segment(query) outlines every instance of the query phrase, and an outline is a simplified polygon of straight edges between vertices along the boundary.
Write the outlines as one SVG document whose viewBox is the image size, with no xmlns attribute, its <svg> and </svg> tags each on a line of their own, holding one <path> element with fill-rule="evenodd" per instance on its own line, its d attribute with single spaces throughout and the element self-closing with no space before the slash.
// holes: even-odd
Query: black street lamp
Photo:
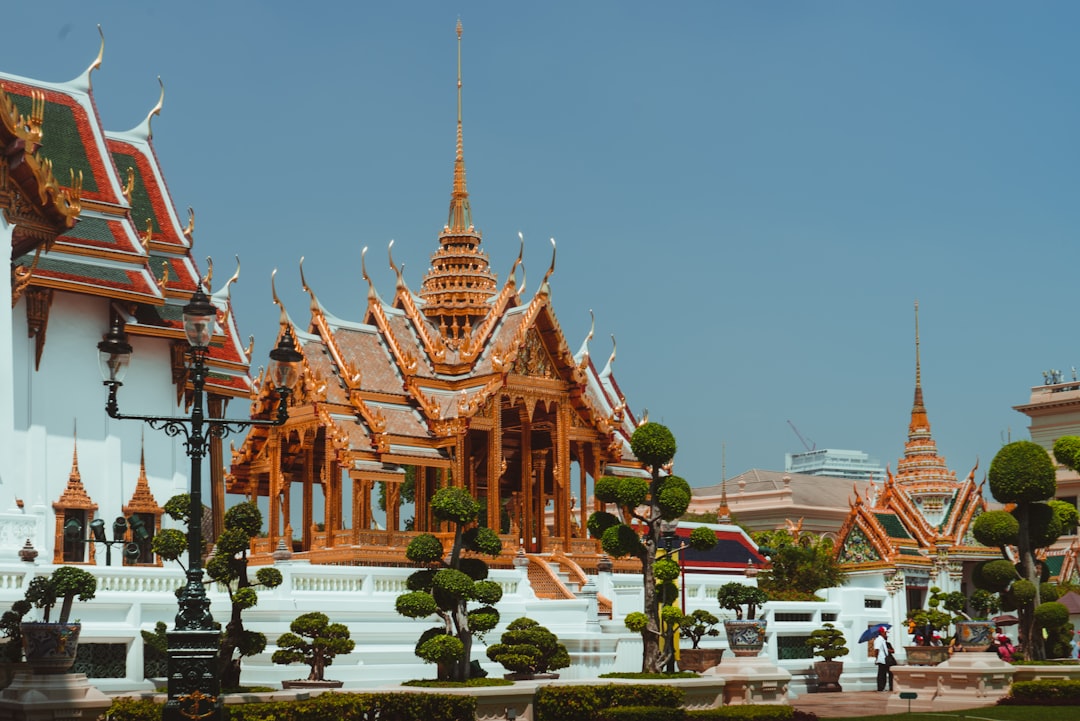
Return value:
<svg viewBox="0 0 1080 721">
<path fill-rule="evenodd" d="M 106 410 L 113 419 L 142 421 L 172 437 L 183 435 L 186 452 L 191 460 L 187 582 L 178 594 L 178 607 L 174 629 L 168 633 L 168 696 L 163 715 L 164 721 L 219 721 L 224 718 L 218 663 L 220 632 L 213 620 L 203 581 L 201 475 L 208 437 L 224 437 L 252 426 L 281 426 L 288 418 L 287 400 L 298 375 L 301 356 L 288 326 L 276 348 L 271 351 L 269 376 L 280 398 L 276 415 L 272 420 L 207 419 L 204 414 L 204 385 L 208 371 L 205 361 L 212 334 L 216 324 L 217 310 L 200 287 L 183 310 L 184 329 L 189 345 L 189 368 L 193 393 L 190 417 L 176 417 L 120 414 L 117 401 L 117 392 L 127 368 L 132 350 L 120 319 L 115 317 L 109 332 L 98 345 L 102 374 L 109 391 Z"/>
<path fill-rule="evenodd" d="M 113 540 L 106 539 L 105 521 L 99 518 L 90 522 L 89 526 L 91 534 L 91 538 L 83 538 L 83 527 L 81 521 L 71 517 L 65 522 L 63 530 L 66 542 L 86 544 L 98 543 L 106 546 L 106 566 L 111 566 L 111 549 L 113 545 L 124 545 L 124 557 L 134 563 L 142 554 L 143 544 L 149 540 L 149 534 L 142 520 L 136 514 L 127 519 L 121 515 L 116 517 L 112 525 Z M 124 537 L 129 524 L 131 528 L 134 541 L 128 542 Z"/>
</svg>

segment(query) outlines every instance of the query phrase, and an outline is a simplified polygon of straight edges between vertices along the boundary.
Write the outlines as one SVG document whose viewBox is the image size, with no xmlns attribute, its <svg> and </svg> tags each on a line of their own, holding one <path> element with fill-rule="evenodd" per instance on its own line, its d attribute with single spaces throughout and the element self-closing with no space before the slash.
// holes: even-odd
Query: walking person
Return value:
<svg viewBox="0 0 1080 721">
<path fill-rule="evenodd" d="M 875 661 L 877 672 L 877 692 L 885 692 L 888 685 L 888 690 L 892 692 L 892 676 L 890 666 L 889 668 L 890 645 L 887 639 L 887 630 L 883 627 L 881 627 L 877 636 L 874 638 L 873 647 L 875 654 Z"/>
</svg>

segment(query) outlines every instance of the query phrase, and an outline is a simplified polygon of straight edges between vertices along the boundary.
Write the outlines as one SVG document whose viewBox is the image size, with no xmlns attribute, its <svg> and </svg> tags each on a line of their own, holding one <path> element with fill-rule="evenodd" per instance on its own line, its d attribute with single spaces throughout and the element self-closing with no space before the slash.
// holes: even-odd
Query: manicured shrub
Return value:
<svg viewBox="0 0 1080 721">
<path fill-rule="evenodd" d="M 104 716 L 112 721 L 161 721 L 163 706 L 148 699 L 137 699 L 122 697 L 113 700 L 112 704 Z"/>
<path fill-rule="evenodd" d="M 618 706 L 660 706 L 673 709 L 682 707 L 684 695 L 683 689 L 672 686 L 636 685 L 619 685 L 611 684 L 598 686 L 579 686 L 561 687 L 545 686 L 538 689 L 534 698 L 534 707 L 536 711 L 536 721 L 579 721 L 593 718 L 598 711 Z"/>
<path fill-rule="evenodd" d="M 488 647 L 486 652 L 489 659 L 502 665 L 510 672 L 524 674 L 541 674 L 567 667 L 570 663 L 570 658 L 565 646 L 559 642 L 555 634 L 535 621 L 526 617 L 521 617 L 511 622 L 501 637 L 501 642 Z"/>
<path fill-rule="evenodd" d="M 740 719 L 751 721 L 817 721 L 816 713 L 795 711 L 791 706 L 783 705 L 734 705 L 711 709 L 692 710 L 686 713 L 686 721 L 702 721 Z"/>
<path fill-rule="evenodd" d="M 322 721 L 327 718 L 339 721 L 363 721 L 367 719 L 391 719 L 405 721 L 474 721 L 476 713 L 476 697 L 429 693 L 327 693 L 308 700 L 296 701 L 230 705 L 225 708 L 229 721 Z M 150 721 L 150 719 L 137 718 L 129 721 Z"/>
<path fill-rule="evenodd" d="M 1054 706 L 1075 705 L 1080 705 L 1080 680 L 1046 679 L 1031 681 L 1017 681 L 1012 684 L 1009 695 L 999 700 L 1000 705 L 1050 705 Z"/>
<path fill-rule="evenodd" d="M 311 671 L 307 680 L 316 681 L 323 681 L 325 668 L 331 664 L 337 655 L 350 653 L 356 644 L 350 639 L 350 633 L 347 627 L 339 623 L 330 624 L 328 616 L 320 612 L 309 612 L 294 619 L 290 625 L 291 633 L 282 634 L 277 641 L 278 649 L 272 654 L 272 661 L 276 664 L 290 664 L 296 662 L 308 664 Z"/>
<path fill-rule="evenodd" d="M 681 708 L 675 708 L 652 706 L 619 706 L 614 708 L 603 709 L 596 713 L 594 717 L 595 721 L 684 721 L 686 712 Z"/>
</svg>

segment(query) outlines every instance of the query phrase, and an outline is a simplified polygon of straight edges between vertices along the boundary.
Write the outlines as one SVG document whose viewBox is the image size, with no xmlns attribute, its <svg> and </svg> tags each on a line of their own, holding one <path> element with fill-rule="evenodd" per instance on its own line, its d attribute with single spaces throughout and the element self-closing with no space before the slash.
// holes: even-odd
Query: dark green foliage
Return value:
<svg viewBox="0 0 1080 721">
<path fill-rule="evenodd" d="M 256 577 L 258 584 L 268 588 L 274 588 L 280 585 L 283 581 L 283 577 L 281 573 L 278 569 L 271 567 L 262 567 L 256 573 Z"/>
<path fill-rule="evenodd" d="M 282 634 L 277 641 L 278 649 L 272 654 L 272 661 L 277 664 L 305 663 L 311 668 L 307 681 L 324 681 L 325 667 L 330 666 L 337 655 L 350 653 L 355 645 L 346 626 L 338 623 L 331 624 L 327 615 L 320 612 L 310 612 L 297 617 L 290 625 L 291 633 Z"/>
<path fill-rule="evenodd" d="M 183 564 L 179 561 L 186 552 L 187 548 L 187 537 L 180 529 L 163 529 L 152 538 L 151 547 L 153 552 L 168 561 L 178 562 L 183 568 Z"/>
<path fill-rule="evenodd" d="M 1014 602 L 1019 606 L 1033 601 L 1036 597 L 1036 589 L 1035 585 L 1025 579 L 1021 579 L 1014 582 L 1009 591 Z"/>
<path fill-rule="evenodd" d="M 689 506 L 691 498 L 691 490 L 689 484 L 683 478 L 672 475 L 664 478 L 660 481 L 657 500 L 661 510 L 662 519 L 672 521 L 683 515 Z"/>
<path fill-rule="evenodd" d="M 969 600 L 969 604 L 975 619 L 987 619 L 992 615 L 997 613 L 1000 609 L 1000 603 L 997 595 L 981 588 L 973 592 Z"/>
<path fill-rule="evenodd" d="M 582 721 L 593 718 L 598 711 L 618 706 L 659 706 L 675 709 L 682 707 L 684 695 L 682 688 L 674 686 L 648 685 L 621 685 L 610 684 L 595 686 L 542 686 L 538 688 L 534 697 L 535 721 Z"/>
<path fill-rule="evenodd" d="M 999 705 L 1042 705 L 1053 706 L 1080 705 L 1080 680 L 1054 679 L 1045 679 L 1033 681 L 1017 681 L 1011 684 L 1009 695 L 999 701 Z"/>
<path fill-rule="evenodd" d="M 1057 439 L 1054 444 L 1052 449 L 1055 459 L 1061 464 L 1069 468 L 1077 468 L 1080 463 L 1080 437 L 1074 436 L 1064 436 Z"/>
<path fill-rule="evenodd" d="M 1036 624 L 1039 628 L 1046 629 L 1055 629 L 1068 623 L 1069 619 L 1069 613 L 1067 608 L 1062 604 L 1055 601 L 1041 603 L 1035 608 L 1034 615 Z"/>
<path fill-rule="evenodd" d="M 990 511 L 983 513 L 977 517 L 973 525 L 973 535 L 979 543 L 992 547 L 1015 544 L 1019 531 L 1019 524 L 1016 518 L 1010 512 L 1003 511 Z"/>
<path fill-rule="evenodd" d="M 1036 548 L 1040 548 L 1051 545 L 1061 534 L 1064 530 L 1059 517 L 1048 503 L 1032 503 L 1028 505 L 1029 520 L 1029 535 L 1032 546 Z"/>
<path fill-rule="evenodd" d="M 768 598 L 767 594 L 760 588 L 736 582 L 728 582 L 720 587 L 718 594 L 718 601 L 721 608 L 735 612 L 737 619 L 755 620 L 757 607 L 767 602 Z"/>
<path fill-rule="evenodd" d="M 1002 559 L 987 562 L 978 566 L 978 572 L 977 583 L 982 583 L 980 587 L 990 591 L 1002 591 L 1018 578 L 1016 570 L 1013 564 L 1006 560 Z"/>
<path fill-rule="evenodd" d="M 621 557 L 629 555 L 639 556 L 644 552 L 645 548 L 636 532 L 629 526 L 621 523 L 608 529 L 602 534 L 601 544 L 604 551 L 609 555 L 615 557 Z"/>
<path fill-rule="evenodd" d="M 816 715 L 811 712 L 805 712 L 799 711 L 788 705 L 730 705 L 717 708 L 691 710 L 686 713 L 686 721 L 717 721 L 721 720 L 764 721 L 817 721 Z"/>
<path fill-rule="evenodd" d="M 587 520 L 587 529 L 592 538 L 601 538 L 604 532 L 609 528 L 619 525 L 620 522 L 618 518 L 612 514 L 605 511 L 599 511 L 590 515 Z"/>
<path fill-rule="evenodd" d="M 648 618 L 643 612 L 631 612 L 624 617 L 624 624 L 630 632 L 639 633 L 644 631 L 647 626 Z"/>
<path fill-rule="evenodd" d="M 596 499 L 604 503 L 613 503 L 617 502 L 617 491 L 622 478 L 613 476 L 603 476 L 595 480 L 594 487 L 594 494 Z"/>
<path fill-rule="evenodd" d="M 649 495 L 649 483 L 643 479 L 634 477 L 621 478 L 616 490 L 616 504 L 622 507 L 630 509 L 635 509 L 645 503 Z"/>
<path fill-rule="evenodd" d="M 1056 473 L 1049 455 L 1040 445 L 1030 441 L 1016 441 L 1005 446 L 997 453 L 991 464 L 988 475 L 991 493 L 1001 503 L 1028 503 L 1047 500 L 1053 496 L 1056 489 Z"/>
<path fill-rule="evenodd" d="M 10 663 L 16 663 L 22 660 L 23 655 L 21 625 L 23 619 L 32 607 L 30 600 L 23 599 L 13 602 L 11 609 L 5 612 L 0 617 L 0 633 L 9 640 L 3 645 L 0 660 Z"/>
<path fill-rule="evenodd" d="M 1039 596 L 1041 602 L 1048 602 L 1057 601 L 1059 597 L 1058 589 L 1056 585 L 1048 582 L 1039 583 Z"/>
<path fill-rule="evenodd" d="M 657 582 L 656 590 L 658 603 L 663 607 L 670 604 L 674 604 L 680 597 L 680 588 L 672 581 Z"/>
<path fill-rule="evenodd" d="M 114 721 L 161 721 L 162 717 L 163 706 L 150 699 L 138 699 L 127 697 L 121 697 L 113 700 L 104 717 Z"/>
<path fill-rule="evenodd" d="M 593 718 L 597 721 L 684 721 L 686 712 L 681 708 L 675 708 L 651 706 L 619 706 L 598 711 Z"/>
<path fill-rule="evenodd" d="M 716 534 L 712 529 L 702 526 L 698 526 L 691 531 L 689 538 L 690 547 L 696 550 L 706 550 L 710 549 L 716 545 Z"/>
<path fill-rule="evenodd" d="M 61 608 L 56 622 L 62 624 L 68 623 L 74 600 L 87 601 L 92 599 L 96 596 L 97 580 L 94 575 L 76 566 L 60 566 L 48 577 L 35 577 L 31 582 L 25 595 L 25 600 L 44 610 L 44 621 L 49 623 L 51 610 L 57 602 L 61 602 Z"/>
<path fill-rule="evenodd" d="M 828 662 L 848 654 L 849 650 L 846 646 L 843 632 L 830 623 L 825 623 L 822 628 L 816 629 L 812 632 L 805 642 L 812 649 L 815 656 L 819 656 Z"/>
<path fill-rule="evenodd" d="M 241 503 L 233 506 L 226 511 L 224 518 L 224 528 L 238 532 L 249 539 L 257 536 L 261 530 L 262 522 L 262 516 L 256 505 L 252 503 Z"/>
<path fill-rule="evenodd" d="M 487 565 L 479 558 L 462 558 L 462 551 L 471 551 L 496 556 L 501 552 L 501 542 L 495 532 L 486 528 L 464 528 L 474 521 L 481 507 L 463 488 L 447 486 L 436 491 L 431 500 L 434 517 L 454 524 L 454 540 L 449 554 L 434 534 L 422 534 L 411 541 L 405 553 L 411 562 L 433 567 L 412 574 L 407 581 L 409 592 L 399 596 L 395 604 L 398 613 L 413 618 L 438 617 L 442 625 L 424 633 L 416 644 L 415 654 L 426 661 L 437 664 L 439 681 L 465 682 L 471 675 L 470 655 L 473 637 L 481 638 L 499 623 L 499 613 L 494 606 L 502 597 L 502 586 L 488 579 Z M 480 608 L 469 608 L 469 603 L 480 603 Z"/>
<path fill-rule="evenodd" d="M 381 719 L 387 721 L 475 721 L 477 702 L 476 696 L 427 693 L 327 693 L 307 700 L 231 705 L 226 708 L 230 721 L 324 721 L 328 719 L 339 721 L 364 721 L 368 719 Z M 130 721 L 151 721 L 148 719 L 134 718 Z M 129 721 L 122 718 L 114 717 L 115 721 Z"/>
<path fill-rule="evenodd" d="M 441 560 L 444 554 L 444 550 L 442 544 L 437 537 L 429 533 L 424 533 L 412 539 L 406 548 L 406 558 L 414 563 L 425 564 L 435 563 Z"/>
<path fill-rule="evenodd" d="M 1048 502 L 1062 527 L 1064 533 L 1072 530 L 1080 521 L 1080 511 L 1071 503 L 1055 499 Z"/>
<path fill-rule="evenodd" d="M 680 636 L 690 639 L 693 649 L 698 648 L 701 640 L 706 636 L 718 636 L 719 632 L 716 626 L 719 622 L 718 617 L 703 609 L 696 609 L 692 613 L 682 616 L 678 624 Z"/>
<path fill-rule="evenodd" d="M 673 581 L 679 578 L 681 574 L 681 569 L 678 563 L 670 558 L 665 557 L 657 560 L 654 565 L 653 570 L 656 580 L 662 582 L 668 582 Z"/>
<path fill-rule="evenodd" d="M 631 449 L 635 457 L 647 466 L 661 466 L 669 462 L 675 456 L 677 449 L 676 439 L 667 427 L 657 423 L 649 422 L 638 427 L 631 436 Z"/>
<path fill-rule="evenodd" d="M 564 668 L 570 665 L 570 657 L 564 645 L 560 643 L 555 635 L 532 619 L 521 617 L 511 622 L 501 637 L 500 643 L 488 647 L 486 652 L 489 659 L 502 665 L 510 672 L 525 674 L 539 674 Z"/>
<path fill-rule="evenodd" d="M 807 533 L 795 535 L 785 530 L 759 532 L 752 535 L 760 547 L 769 547 L 772 560 L 769 567 L 758 575 L 758 586 L 771 598 L 778 598 L 782 594 L 799 593 L 802 600 L 811 600 L 818 590 L 842 585 L 847 575 L 835 557 L 833 543 L 831 539 Z"/>
<path fill-rule="evenodd" d="M 480 505 L 465 489 L 451 486 L 439 489 L 431 499 L 431 509 L 434 516 L 439 520 L 459 524 L 467 524 L 476 519 L 480 509 Z"/>
<path fill-rule="evenodd" d="M 189 494 L 184 493 L 175 495 L 168 500 L 163 507 L 163 510 L 169 517 L 186 525 L 189 521 L 190 502 L 190 498 Z"/>
</svg>

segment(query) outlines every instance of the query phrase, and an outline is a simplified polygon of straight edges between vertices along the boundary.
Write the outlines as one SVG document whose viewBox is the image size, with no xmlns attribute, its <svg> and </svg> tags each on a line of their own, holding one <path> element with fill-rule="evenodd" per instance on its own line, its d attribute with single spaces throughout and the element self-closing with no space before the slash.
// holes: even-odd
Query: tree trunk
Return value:
<svg viewBox="0 0 1080 721">
<path fill-rule="evenodd" d="M 643 542 L 645 547 L 642 559 L 645 614 L 647 618 L 647 624 L 643 634 L 643 656 L 642 671 L 646 673 L 658 673 L 662 671 L 660 641 L 661 632 L 660 621 L 660 614 L 653 571 L 658 543 L 660 508 L 656 499 L 660 483 L 659 468 L 653 467 L 650 488 L 649 520 L 646 525 L 646 534 Z"/>
<path fill-rule="evenodd" d="M 1045 660 L 1045 648 L 1040 630 L 1036 626 L 1034 610 L 1040 603 L 1040 569 L 1030 537 L 1030 503 L 1020 503 L 1017 508 L 1017 517 L 1019 525 L 1018 544 L 1017 550 L 1020 560 L 1020 577 L 1033 583 L 1035 590 L 1035 598 L 1018 609 L 1019 620 L 1019 640 L 1024 650 L 1026 660 Z"/>
</svg>

